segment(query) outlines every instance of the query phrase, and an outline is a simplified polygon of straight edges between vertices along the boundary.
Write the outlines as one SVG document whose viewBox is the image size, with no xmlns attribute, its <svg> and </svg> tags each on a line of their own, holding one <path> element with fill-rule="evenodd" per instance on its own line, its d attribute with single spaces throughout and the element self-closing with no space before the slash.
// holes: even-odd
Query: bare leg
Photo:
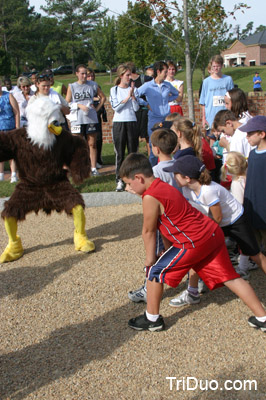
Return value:
<svg viewBox="0 0 266 400">
<path fill-rule="evenodd" d="M 10 160 L 10 165 L 11 173 L 16 172 L 16 164 L 14 160 L 12 160 L 14 159 Z"/>
<path fill-rule="evenodd" d="M 260 267 L 264 272 L 266 275 L 266 258 L 264 254 L 260 252 L 259 254 L 258 252 L 258 254 L 254 256 L 250 256 L 250 257 L 256 264 L 260 266 Z"/>
<path fill-rule="evenodd" d="M 146 145 L 148 154 L 148 158 L 150 155 L 150 151 L 149 138 L 146 138 Z"/>
<path fill-rule="evenodd" d="M 161 283 L 156 282 L 155 279 L 152 281 L 147 280 L 147 312 L 153 315 L 155 315 L 159 314 L 159 312 L 160 304 L 163 292 L 163 284 Z"/>
<path fill-rule="evenodd" d="M 192 269 L 190 269 L 189 272 L 189 286 L 194 287 L 192 288 L 197 288 L 198 286 L 199 277 L 197 273 Z"/>
<path fill-rule="evenodd" d="M 0 162 L 0 175 L 1 173 L 0 181 L 4 181 L 4 162 Z"/>
<path fill-rule="evenodd" d="M 250 284 L 241 278 L 236 278 L 238 279 L 231 280 L 223 283 L 226 286 L 242 300 L 250 309 L 254 314 L 257 317 L 264 317 L 266 314 L 266 312 L 263 307 Z"/>
<path fill-rule="evenodd" d="M 90 152 L 91 168 L 96 168 L 97 155 L 97 151 L 96 142 L 97 135 L 96 133 L 94 134 L 88 135 L 88 143 Z"/>
</svg>

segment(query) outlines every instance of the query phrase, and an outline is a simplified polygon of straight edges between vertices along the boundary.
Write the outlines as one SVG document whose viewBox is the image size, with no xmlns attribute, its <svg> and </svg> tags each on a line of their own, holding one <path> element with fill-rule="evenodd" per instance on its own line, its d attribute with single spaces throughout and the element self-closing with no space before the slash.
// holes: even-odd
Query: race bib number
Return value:
<svg viewBox="0 0 266 400">
<path fill-rule="evenodd" d="M 71 133 L 76 134 L 82 133 L 81 132 L 81 126 L 79 125 L 75 125 L 77 126 L 71 126 Z"/>
<path fill-rule="evenodd" d="M 214 96 L 213 99 L 213 107 L 225 106 L 223 105 L 225 105 L 224 96 Z"/>
</svg>

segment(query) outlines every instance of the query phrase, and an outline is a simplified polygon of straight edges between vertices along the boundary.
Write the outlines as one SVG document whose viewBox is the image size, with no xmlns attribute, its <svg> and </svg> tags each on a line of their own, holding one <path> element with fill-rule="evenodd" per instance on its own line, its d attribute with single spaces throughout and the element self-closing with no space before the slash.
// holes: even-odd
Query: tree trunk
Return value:
<svg viewBox="0 0 266 400">
<path fill-rule="evenodd" d="M 19 76 L 20 66 L 20 59 L 18 55 L 16 58 L 16 76 Z"/>
<path fill-rule="evenodd" d="M 189 114 L 189 118 L 194 121 L 195 121 L 194 103 L 193 94 L 192 80 L 191 59 L 190 53 L 189 36 L 188 19 L 187 0 L 183 0 L 183 5 L 184 25 L 185 47 L 186 72 L 187 88 L 188 102 Z"/>
<path fill-rule="evenodd" d="M 71 62 L 72 66 L 72 73 L 75 74 L 75 64 L 74 53 L 74 49 L 72 45 L 71 54 L 71 58 L 72 64 Z"/>
</svg>

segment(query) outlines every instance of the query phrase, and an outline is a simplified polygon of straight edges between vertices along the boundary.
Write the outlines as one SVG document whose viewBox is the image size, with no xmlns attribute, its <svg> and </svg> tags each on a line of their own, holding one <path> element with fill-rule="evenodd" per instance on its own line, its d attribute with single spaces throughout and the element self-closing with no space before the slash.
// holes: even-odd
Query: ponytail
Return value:
<svg viewBox="0 0 266 400">
<path fill-rule="evenodd" d="M 201 133 L 199 128 L 195 123 L 188 119 L 184 118 L 181 118 L 177 121 L 176 121 L 175 125 L 180 132 L 181 132 L 185 139 L 191 146 L 195 152 L 196 156 L 201 160 L 202 160 L 202 144 Z"/>
<path fill-rule="evenodd" d="M 205 168 L 201 173 L 198 179 L 197 179 L 200 184 L 203 185 L 210 185 L 211 181 L 212 181 L 211 176 L 208 170 Z"/>
</svg>

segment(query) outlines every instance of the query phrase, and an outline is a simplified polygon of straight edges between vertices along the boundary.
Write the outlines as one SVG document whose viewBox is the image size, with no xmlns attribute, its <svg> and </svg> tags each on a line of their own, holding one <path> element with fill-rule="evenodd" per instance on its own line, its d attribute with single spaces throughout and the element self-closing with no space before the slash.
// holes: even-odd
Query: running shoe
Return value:
<svg viewBox="0 0 266 400">
<path fill-rule="evenodd" d="M 160 314 L 159 316 L 155 322 L 148 320 L 146 316 L 146 311 L 145 313 L 135 318 L 129 320 L 128 324 L 130 328 L 140 331 L 144 330 L 148 330 L 152 332 L 164 330 L 165 326 L 165 324 L 162 316 Z"/>
<path fill-rule="evenodd" d="M 258 321 L 256 317 L 254 316 L 253 316 L 248 319 L 248 324 L 252 327 L 257 328 L 255 329 L 260 329 L 265 332 L 266 332 L 266 321 L 264 322 L 262 322 Z"/>
<path fill-rule="evenodd" d="M 200 303 L 200 296 L 195 296 L 189 293 L 188 290 L 186 290 L 183 292 L 178 296 L 170 301 L 169 305 L 173 307 L 180 307 L 186 305 L 191 305 Z"/>
</svg>

